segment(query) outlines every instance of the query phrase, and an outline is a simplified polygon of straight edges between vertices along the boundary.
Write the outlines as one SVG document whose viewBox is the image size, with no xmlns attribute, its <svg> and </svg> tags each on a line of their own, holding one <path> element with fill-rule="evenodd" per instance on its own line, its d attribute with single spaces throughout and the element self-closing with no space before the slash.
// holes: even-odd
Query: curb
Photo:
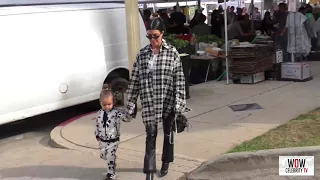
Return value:
<svg viewBox="0 0 320 180">
<path fill-rule="evenodd" d="M 67 126 L 69 124 L 85 116 L 95 113 L 97 111 L 93 111 L 95 112 L 92 112 L 80 115 L 69 119 L 63 122 L 54 128 L 50 133 L 49 141 L 49 145 L 54 148 L 56 148 L 68 150 L 72 150 L 76 151 L 92 153 L 96 153 L 96 149 L 90 149 L 74 144 L 63 138 L 61 133 L 62 133 L 63 128 Z M 187 180 L 187 175 L 190 173 L 186 172 L 184 173 L 182 173 L 180 177 L 174 178 L 177 180 Z M 188 158 L 181 158 L 184 159 L 188 160 Z"/>
<path fill-rule="evenodd" d="M 214 174 L 220 173 L 224 172 L 224 173 L 228 172 L 230 173 L 238 171 L 245 171 L 266 168 L 273 168 L 279 164 L 279 156 L 316 156 L 320 157 L 320 146 L 306 146 L 308 147 L 285 148 L 278 149 L 264 150 L 253 152 L 245 152 L 233 153 L 225 154 L 207 161 L 199 167 L 187 175 L 187 180 L 196 180 L 205 179 L 209 180 L 211 179 L 215 179 Z M 201 175 L 202 173 L 207 175 Z"/>
<path fill-rule="evenodd" d="M 68 125 L 69 124 L 83 117 L 97 112 L 98 111 L 94 111 L 92 112 L 86 113 L 69 119 L 63 122 L 57 126 L 52 130 L 51 129 L 50 136 L 49 145 L 54 148 L 66 149 L 71 150 L 75 150 L 88 151 L 88 149 L 77 145 L 69 142 L 63 138 L 61 133 L 62 129 Z"/>
</svg>

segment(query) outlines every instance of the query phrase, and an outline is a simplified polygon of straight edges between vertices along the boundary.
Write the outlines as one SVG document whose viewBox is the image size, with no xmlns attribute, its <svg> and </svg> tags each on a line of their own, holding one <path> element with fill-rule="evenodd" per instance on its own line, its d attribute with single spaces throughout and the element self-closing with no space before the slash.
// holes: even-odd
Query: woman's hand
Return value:
<svg viewBox="0 0 320 180">
<path fill-rule="evenodd" d="M 127 112 L 131 118 L 135 118 L 137 114 L 137 103 L 128 103 L 126 107 Z"/>
</svg>

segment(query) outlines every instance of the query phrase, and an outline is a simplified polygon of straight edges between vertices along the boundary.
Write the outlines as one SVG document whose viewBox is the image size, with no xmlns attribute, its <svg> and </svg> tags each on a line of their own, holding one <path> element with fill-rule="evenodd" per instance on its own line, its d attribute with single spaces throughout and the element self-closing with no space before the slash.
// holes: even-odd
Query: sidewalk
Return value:
<svg viewBox="0 0 320 180">
<path fill-rule="evenodd" d="M 190 87 L 190 92 L 191 98 L 188 102 L 188 106 L 194 110 L 187 115 L 192 125 L 190 132 L 185 132 L 178 135 L 175 142 L 175 162 L 170 168 L 169 176 L 164 179 L 177 179 L 185 173 L 192 171 L 205 161 L 213 157 L 218 156 L 224 153 L 234 146 L 262 134 L 275 127 L 286 122 L 302 113 L 306 113 L 320 106 L 320 78 L 316 74 L 320 74 L 320 62 L 308 62 L 311 64 L 314 80 L 303 83 L 296 83 L 280 81 L 267 81 L 253 85 L 234 85 L 236 84 L 225 85 L 225 82 L 211 82 Z M 75 118 L 55 128 L 51 133 L 51 139 L 58 145 L 66 148 L 93 153 L 98 153 L 98 145 L 93 134 L 95 121 L 95 113 L 91 113 L 80 117 Z M 118 158 L 121 159 L 119 166 L 124 168 L 127 164 L 125 162 L 137 163 L 137 168 L 142 169 L 145 145 L 145 133 L 141 118 L 141 114 L 138 114 L 136 119 L 129 123 L 122 123 L 121 134 L 121 143 L 118 152 Z M 234 112 L 227 106 L 237 104 L 245 104 L 247 103 L 258 103 L 263 109 L 251 111 Z M 163 134 L 161 129 L 158 134 L 157 145 L 157 167 L 161 166 L 161 158 Z M 141 173 L 135 171 L 135 175 L 141 179 L 145 176 Z M 126 179 L 121 177 L 121 172 L 119 172 L 119 179 Z"/>
</svg>

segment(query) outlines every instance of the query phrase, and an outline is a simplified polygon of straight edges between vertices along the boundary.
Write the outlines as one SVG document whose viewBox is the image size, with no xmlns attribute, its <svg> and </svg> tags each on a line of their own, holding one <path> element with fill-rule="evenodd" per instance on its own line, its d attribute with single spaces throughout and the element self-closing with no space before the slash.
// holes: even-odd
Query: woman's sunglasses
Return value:
<svg viewBox="0 0 320 180">
<path fill-rule="evenodd" d="M 152 38 L 156 40 L 157 39 L 161 36 L 159 35 L 154 34 L 152 35 L 153 34 L 149 34 L 145 36 L 150 40 L 152 39 Z"/>
</svg>

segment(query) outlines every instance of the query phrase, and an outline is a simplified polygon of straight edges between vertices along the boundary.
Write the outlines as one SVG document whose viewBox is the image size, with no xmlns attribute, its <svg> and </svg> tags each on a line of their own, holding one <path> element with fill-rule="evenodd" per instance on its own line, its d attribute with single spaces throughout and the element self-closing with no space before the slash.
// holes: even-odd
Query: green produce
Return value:
<svg viewBox="0 0 320 180">
<path fill-rule="evenodd" d="M 165 39 L 165 40 L 177 49 L 180 49 L 185 48 L 189 45 L 189 41 L 185 40 L 175 37 L 175 35 L 169 35 L 163 38 Z"/>
</svg>

